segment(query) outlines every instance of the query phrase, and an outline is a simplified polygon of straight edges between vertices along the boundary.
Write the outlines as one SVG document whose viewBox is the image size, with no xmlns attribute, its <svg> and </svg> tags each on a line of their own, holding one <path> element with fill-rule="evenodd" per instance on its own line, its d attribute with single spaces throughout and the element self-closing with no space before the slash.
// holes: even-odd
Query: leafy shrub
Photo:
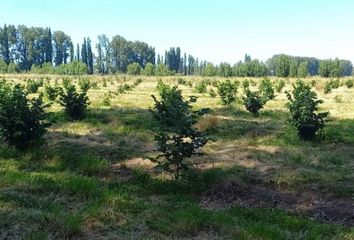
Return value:
<svg viewBox="0 0 354 240">
<path fill-rule="evenodd" d="M 259 91 L 262 97 L 264 102 L 266 102 L 275 98 L 273 86 L 272 82 L 268 79 L 266 78 L 262 80 L 259 86 Z"/>
<path fill-rule="evenodd" d="M 91 88 L 91 84 L 89 80 L 90 79 L 84 78 L 82 79 L 80 79 L 78 83 L 80 87 L 81 90 L 86 93 Z"/>
<path fill-rule="evenodd" d="M 248 89 L 249 89 L 250 83 L 251 82 L 247 79 L 246 79 L 242 81 L 242 85 L 245 90 Z"/>
<path fill-rule="evenodd" d="M 214 89 L 211 88 L 209 92 L 210 97 L 214 98 L 218 95 L 217 94 L 214 90 Z"/>
<path fill-rule="evenodd" d="M 177 82 L 179 83 L 177 84 L 183 85 L 187 85 L 187 81 L 185 79 L 179 78 Z"/>
<path fill-rule="evenodd" d="M 44 110 L 47 106 L 43 104 L 42 98 L 34 98 L 28 101 L 27 94 L 20 85 L 11 86 L 0 81 L 0 139 L 13 146 L 20 149 L 24 149 L 36 146 L 44 142 L 43 136 L 46 132 L 46 128 L 51 124 L 45 121 L 46 115 Z"/>
<path fill-rule="evenodd" d="M 275 89 L 277 93 L 280 93 L 285 86 L 285 81 L 282 79 L 281 79 L 277 81 L 275 85 Z"/>
<path fill-rule="evenodd" d="M 347 87 L 348 88 L 352 88 L 354 85 L 354 80 L 352 79 L 348 79 L 345 83 L 345 84 Z"/>
<path fill-rule="evenodd" d="M 198 93 L 206 93 L 207 91 L 207 82 L 203 80 L 201 81 L 197 84 L 196 83 L 195 89 L 196 89 Z"/>
<path fill-rule="evenodd" d="M 62 88 L 53 86 L 47 85 L 45 85 L 44 88 L 44 94 L 47 99 L 51 101 L 55 101 L 61 90 L 61 89 Z"/>
<path fill-rule="evenodd" d="M 132 75 L 140 75 L 141 69 L 140 65 L 137 63 L 131 63 L 133 64 L 129 64 L 127 67 L 127 74 Z"/>
<path fill-rule="evenodd" d="M 174 179 L 179 179 L 186 170 L 188 170 L 191 164 L 186 159 L 198 154 L 196 150 L 204 146 L 207 141 L 203 134 L 194 127 L 198 120 L 198 118 L 206 111 L 192 111 L 191 103 L 196 101 L 196 97 L 190 97 L 190 101 L 185 101 L 182 96 L 181 90 L 177 90 L 177 86 L 171 87 L 165 85 L 164 87 L 160 86 L 160 92 L 161 101 L 158 101 L 156 97 L 151 95 L 155 102 L 154 110 L 150 109 L 154 117 L 159 124 L 160 130 L 156 133 L 155 137 L 158 147 L 158 149 L 162 154 L 152 159 L 157 162 L 159 167 L 166 171 L 170 172 L 174 177 Z"/>
<path fill-rule="evenodd" d="M 236 95 L 238 86 L 236 82 L 232 83 L 230 80 L 226 80 L 226 81 L 218 83 L 217 88 L 218 93 L 221 99 L 222 104 L 224 105 L 228 105 L 232 103 L 236 100 Z"/>
<path fill-rule="evenodd" d="M 330 80 L 326 82 L 324 89 L 324 93 L 326 94 L 330 93 L 333 89 L 339 88 L 340 84 L 340 80 L 338 79 L 330 79 Z"/>
<path fill-rule="evenodd" d="M 264 102 L 263 103 L 263 99 L 259 94 L 259 92 L 253 92 L 248 89 L 246 90 L 246 94 L 243 98 L 244 104 L 247 110 L 253 114 L 254 115 L 258 115 L 258 111 L 263 108 Z"/>
<path fill-rule="evenodd" d="M 86 111 L 89 104 L 87 93 L 88 92 L 84 91 L 80 93 L 78 93 L 75 86 L 70 84 L 64 86 L 60 93 L 60 96 L 59 101 L 60 105 L 64 107 L 64 111 L 71 119 L 76 120 L 83 119 L 85 116 Z"/>
<path fill-rule="evenodd" d="M 30 79 L 27 81 L 26 88 L 27 92 L 30 93 L 37 93 L 38 89 L 43 86 L 43 80 L 39 79 L 41 80 L 34 80 Z"/>
<path fill-rule="evenodd" d="M 138 84 L 142 83 L 142 80 L 143 79 L 139 78 L 135 80 L 133 84 L 135 86 L 140 85 Z"/>
<path fill-rule="evenodd" d="M 110 106 L 111 104 L 111 99 L 112 95 L 110 93 L 106 94 L 108 93 L 104 94 L 103 103 L 104 106 Z"/>
<path fill-rule="evenodd" d="M 325 127 L 326 118 L 329 114 L 328 112 L 324 112 L 318 113 L 318 105 L 324 101 L 320 100 L 317 100 L 317 96 L 315 92 L 311 91 L 311 87 L 307 85 L 302 81 L 298 80 L 295 85 L 293 85 L 294 88 L 291 95 L 288 91 L 287 93 L 287 97 L 290 102 L 286 103 L 292 117 L 291 121 L 297 129 L 300 139 L 305 140 L 311 140 L 315 138 L 318 131 Z"/>
</svg>

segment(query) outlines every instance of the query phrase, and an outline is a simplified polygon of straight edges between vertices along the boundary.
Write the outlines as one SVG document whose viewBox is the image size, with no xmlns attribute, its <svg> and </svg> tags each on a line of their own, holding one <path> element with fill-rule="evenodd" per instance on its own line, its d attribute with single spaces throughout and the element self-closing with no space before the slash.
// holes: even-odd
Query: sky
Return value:
<svg viewBox="0 0 354 240">
<path fill-rule="evenodd" d="M 285 53 L 290 55 L 315 57 L 323 59 L 336 57 L 351 60 L 354 64 L 354 0 L 148 0 L 16 0 L 10 0 L 1 2 L 0 25 L 8 24 L 44 27 L 50 27 L 52 31 L 61 30 L 70 36 L 74 44 L 83 42 L 83 37 L 90 37 L 94 45 L 97 41 L 97 35 L 105 34 L 110 38 L 118 34 L 129 40 L 136 40 L 143 41 L 154 47 L 157 53 L 162 53 L 171 47 L 181 47 L 182 51 L 204 60 L 210 61 L 216 64 L 223 62 L 234 63 L 243 59 L 246 53 L 263 61 L 275 54 Z"/>
</svg>

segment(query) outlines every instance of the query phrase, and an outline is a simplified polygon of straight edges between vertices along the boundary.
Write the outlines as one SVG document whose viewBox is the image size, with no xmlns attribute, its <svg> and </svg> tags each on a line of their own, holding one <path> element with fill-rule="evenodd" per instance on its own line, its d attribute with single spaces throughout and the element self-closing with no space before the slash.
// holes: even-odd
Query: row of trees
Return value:
<svg viewBox="0 0 354 240">
<path fill-rule="evenodd" d="M 105 35 L 98 36 L 98 42 L 95 47 L 97 53 L 94 57 L 90 38 L 84 38 L 81 47 L 78 43 L 75 50 L 70 36 L 61 31 L 52 32 L 50 28 L 33 27 L 6 25 L 0 28 L 0 72 L 28 71 L 43 66 L 45 62 L 57 66 L 75 61 L 80 61 L 86 65 L 88 74 L 127 73 L 129 65 L 135 63 L 139 65 L 140 69 L 144 69 L 148 63 L 152 64 L 157 72 L 164 72 L 156 75 L 175 74 L 188 75 L 219 76 L 260 77 L 270 75 L 281 77 L 303 77 L 317 75 L 325 77 L 338 77 L 352 75 L 353 67 L 351 61 L 338 59 L 332 60 L 320 60 L 315 58 L 301 57 L 295 57 L 283 54 L 275 55 L 264 63 L 256 59 L 252 60 L 250 56 L 246 54 L 245 59 L 232 66 L 228 63 L 223 63 L 216 65 L 206 61 L 202 61 L 186 53 L 182 54 L 182 49 L 173 47 L 166 51 L 164 56 L 158 55 L 155 60 L 155 49 L 146 43 L 139 41 L 128 41 L 124 37 L 117 35 L 110 39 Z M 68 71 L 72 73 L 81 71 Z"/>
</svg>

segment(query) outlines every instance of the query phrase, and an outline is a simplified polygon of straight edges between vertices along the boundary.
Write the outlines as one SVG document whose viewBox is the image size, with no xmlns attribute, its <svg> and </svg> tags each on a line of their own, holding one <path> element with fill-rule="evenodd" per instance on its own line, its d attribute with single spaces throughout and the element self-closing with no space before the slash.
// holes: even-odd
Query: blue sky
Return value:
<svg viewBox="0 0 354 240">
<path fill-rule="evenodd" d="M 182 50 L 203 59 L 218 63 L 222 61 L 234 63 L 242 59 L 246 52 L 254 58 L 265 60 L 274 54 L 283 53 L 301 56 L 312 56 L 320 58 L 333 58 L 337 57 L 354 61 L 354 0 L 216 0 L 78 0 L 10 0 L 1 2 L 0 24 L 24 24 L 28 26 L 34 26 L 51 27 L 52 31 L 62 30 L 72 37 L 74 43 L 81 43 L 84 36 L 89 36 L 94 44 L 98 35 L 103 33 L 110 37 L 119 34 L 129 40 L 142 40 L 155 47 L 158 53 L 162 53 L 171 46 L 180 46 Z"/>
</svg>

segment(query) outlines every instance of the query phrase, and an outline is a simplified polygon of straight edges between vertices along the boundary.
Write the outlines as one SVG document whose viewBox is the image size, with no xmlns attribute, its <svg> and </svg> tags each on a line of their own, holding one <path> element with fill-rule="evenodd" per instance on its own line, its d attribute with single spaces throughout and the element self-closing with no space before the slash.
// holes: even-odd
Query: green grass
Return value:
<svg viewBox="0 0 354 240">
<path fill-rule="evenodd" d="M 0 239 L 84 239 L 105 237 L 109 239 L 188 239 L 192 238 L 207 239 L 354 239 L 354 228 L 336 224 L 322 223 L 307 216 L 291 213 L 285 209 L 244 207 L 234 204 L 225 208 L 205 208 L 200 204 L 201 196 L 210 188 L 225 181 L 236 181 L 249 187 L 256 185 L 283 192 L 300 193 L 310 192 L 322 197 L 352 202 L 354 195 L 354 161 L 354 90 L 344 86 L 333 90 L 324 97 L 323 89 L 326 79 L 316 79 L 316 91 L 325 102 L 322 108 L 331 112 L 331 120 L 323 132 L 323 140 L 313 142 L 300 142 L 295 130 L 287 121 L 289 116 L 285 107 L 285 91 L 291 89 L 291 84 L 295 79 L 288 80 L 282 93 L 278 93 L 275 99 L 269 102 L 256 118 L 247 112 L 239 101 L 228 108 L 220 105 L 220 98 L 194 92 L 194 88 L 179 84 L 184 96 L 195 95 L 199 98 L 194 108 L 210 107 L 212 111 L 209 116 L 217 119 L 217 126 L 207 132 L 211 140 L 204 148 L 205 156 L 192 159 L 197 167 L 182 181 L 169 181 L 167 176 L 151 168 L 145 156 L 154 153 L 153 134 L 157 127 L 148 109 L 154 105 L 150 94 L 156 94 L 157 78 L 143 77 L 141 81 L 129 76 L 107 76 L 103 77 L 87 77 L 97 84 L 97 88 L 88 90 L 91 103 L 86 119 L 72 123 L 63 114 L 59 105 L 55 104 L 51 107 L 53 124 L 47 136 L 48 143 L 42 148 L 21 153 L 10 147 L 0 146 Z M 204 79 L 199 77 L 165 77 L 162 81 L 172 84 L 191 82 L 195 85 Z M 110 106 L 104 106 L 101 101 L 109 91 L 116 91 L 121 84 L 132 85 L 133 89 L 117 95 L 111 93 Z M 260 79 L 252 79 L 251 88 L 257 88 Z M 12 81 L 20 81 L 21 75 L 11 75 Z M 332 99 L 339 94 L 343 100 L 339 103 Z M 207 78 L 211 82 L 223 79 Z M 237 96 L 239 100 L 242 93 L 241 87 Z"/>
</svg>

